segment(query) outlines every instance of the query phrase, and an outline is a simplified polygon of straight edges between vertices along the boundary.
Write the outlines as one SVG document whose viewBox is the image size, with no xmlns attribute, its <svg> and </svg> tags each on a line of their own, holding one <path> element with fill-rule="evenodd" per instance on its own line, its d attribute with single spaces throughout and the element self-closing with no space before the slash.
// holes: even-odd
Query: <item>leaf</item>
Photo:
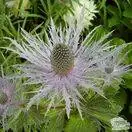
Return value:
<svg viewBox="0 0 132 132">
<path fill-rule="evenodd" d="M 132 99 L 129 107 L 129 111 L 131 115 L 132 114 Z"/>
<path fill-rule="evenodd" d="M 132 92 L 132 72 L 125 74 L 123 77 L 124 80 L 123 87 L 126 88 L 130 89 Z"/>
<path fill-rule="evenodd" d="M 115 0 L 115 2 L 118 8 L 120 17 L 121 17 L 122 11 L 121 13 L 121 8 L 119 3 L 118 0 Z"/>
<path fill-rule="evenodd" d="M 122 23 L 130 29 L 132 30 L 132 21 L 129 19 L 124 17 L 123 19 L 122 17 L 121 23 Z"/>
<path fill-rule="evenodd" d="M 124 44 L 125 42 L 123 39 L 115 37 L 115 39 L 114 37 L 111 41 L 111 44 L 114 45 L 118 46 Z"/>
<path fill-rule="evenodd" d="M 5 12 L 5 7 L 4 4 L 5 6 L 4 0 L 0 0 L 0 14 L 4 14 Z"/>
<path fill-rule="evenodd" d="M 111 5 L 108 5 L 107 9 L 109 13 L 110 13 L 114 16 L 117 17 L 118 16 L 119 18 L 119 10 L 115 7 Z"/>
<path fill-rule="evenodd" d="M 85 116 L 90 115 L 95 118 L 103 122 L 108 125 L 110 125 L 109 122 L 111 118 L 113 118 L 118 115 L 118 114 L 122 109 L 124 105 L 125 101 L 125 99 L 124 99 L 126 95 L 124 93 L 120 93 L 120 90 L 118 93 L 113 96 L 109 99 L 106 99 L 101 97 L 97 95 L 96 95 L 90 99 L 86 101 L 86 103 L 83 109 L 83 111 L 85 114 Z"/>
<path fill-rule="evenodd" d="M 118 86 L 119 83 L 117 81 L 118 84 L 115 85 L 113 82 L 117 82 L 115 81 L 114 79 L 111 86 L 106 86 L 104 87 L 104 91 L 106 98 L 114 97 L 117 93 L 120 88 L 119 85 Z"/>
<path fill-rule="evenodd" d="M 126 105 L 126 101 L 127 97 L 126 93 L 124 89 L 120 89 L 116 95 L 114 97 L 110 98 L 109 98 L 112 103 L 113 104 L 121 106 L 122 109 L 124 106 L 125 103 Z M 120 112 L 119 110 L 118 112 Z"/>
<path fill-rule="evenodd" d="M 100 9 L 104 7 L 106 2 L 106 0 L 102 0 L 100 3 L 100 8 L 99 6 Z"/>
<path fill-rule="evenodd" d="M 120 24 L 120 19 L 118 17 L 114 16 L 112 16 L 112 17 L 108 19 L 108 26 L 111 28 L 112 27 Z"/>
<path fill-rule="evenodd" d="M 72 115 L 70 118 L 70 119 L 67 124 L 65 128 L 65 132 L 97 132 L 97 128 L 95 124 L 92 120 L 88 119 L 86 119 L 82 120 L 79 116 L 75 115 Z"/>
<path fill-rule="evenodd" d="M 24 109 L 19 109 L 13 112 L 12 116 L 10 116 L 6 125 L 7 125 L 7 130 L 10 129 L 14 132 L 20 132 L 24 130 L 26 132 L 30 131 L 29 132 L 33 131 L 37 130 L 35 131 L 39 130 L 46 120 L 44 117 L 44 114 L 41 113 L 40 108 L 37 109 L 35 105 L 34 107 L 33 107 L 28 111 L 22 110 Z"/>
<path fill-rule="evenodd" d="M 65 117 L 64 119 L 65 115 L 65 112 L 63 111 L 56 112 L 55 110 L 51 111 L 51 109 L 47 116 L 46 119 L 47 117 L 47 122 L 44 122 L 44 126 L 43 124 L 41 131 L 44 132 L 62 132 L 63 131 L 64 123 Z"/>
<path fill-rule="evenodd" d="M 123 16 L 128 18 L 132 18 L 132 8 L 128 8 L 123 12 Z"/>
</svg>

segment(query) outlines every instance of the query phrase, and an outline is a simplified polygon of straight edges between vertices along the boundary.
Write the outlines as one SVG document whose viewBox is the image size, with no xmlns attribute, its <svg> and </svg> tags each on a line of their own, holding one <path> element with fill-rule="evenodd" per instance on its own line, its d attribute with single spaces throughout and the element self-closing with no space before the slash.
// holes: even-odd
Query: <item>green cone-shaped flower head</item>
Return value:
<svg viewBox="0 0 132 132">
<path fill-rule="evenodd" d="M 51 64 L 54 71 L 55 73 L 56 71 L 56 74 L 62 75 L 66 75 L 70 72 L 73 67 L 74 63 L 74 56 L 69 46 L 68 48 L 68 45 L 62 44 L 61 44 L 57 44 L 53 49 L 51 56 Z"/>
</svg>

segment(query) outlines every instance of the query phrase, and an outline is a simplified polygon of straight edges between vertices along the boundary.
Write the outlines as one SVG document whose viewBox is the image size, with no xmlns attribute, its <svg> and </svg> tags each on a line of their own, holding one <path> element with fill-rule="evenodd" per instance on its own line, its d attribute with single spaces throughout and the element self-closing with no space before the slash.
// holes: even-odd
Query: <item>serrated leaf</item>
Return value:
<svg viewBox="0 0 132 132">
<path fill-rule="evenodd" d="M 95 124 L 92 120 L 88 119 L 86 119 L 82 120 L 79 116 L 75 115 L 77 116 L 71 116 L 70 119 L 67 124 L 65 128 L 65 132 L 97 132 L 97 128 Z"/>
<path fill-rule="evenodd" d="M 114 97 L 110 98 L 110 100 L 113 104 L 121 106 L 121 108 L 125 107 L 124 106 L 125 103 L 126 105 L 126 101 L 127 97 L 126 93 L 124 89 L 120 89 L 116 95 Z M 115 108 L 116 108 L 116 107 L 115 106 Z M 120 112 L 120 111 L 119 110 L 119 112 Z M 121 109 L 121 110 L 122 110 L 122 109 Z"/>
<path fill-rule="evenodd" d="M 65 116 L 65 112 L 63 111 L 57 112 L 54 110 L 52 111 L 50 111 L 46 118 L 47 118 L 47 123 L 46 121 L 42 127 L 41 131 L 46 132 L 62 132 L 63 131 Z"/>
<path fill-rule="evenodd" d="M 23 131 L 23 130 L 27 132 L 29 131 L 31 132 L 33 129 L 33 131 L 37 130 L 36 131 L 40 129 L 41 125 L 43 125 L 43 123 L 47 120 L 44 118 L 44 114 L 40 113 L 40 111 L 35 107 L 37 106 L 33 107 L 28 111 L 20 110 L 15 111 L 14 114 L 12 114 L 8 120 L 9 121 L 5 123 L 7 123 L 7 128 L 6 128 L 7 130 L 10 129 L 14 132 L 19 132 Z"/>
<path fill-rule="evenodd" d="M 128 88 L 128 89 L 132 90 L 132 72 L 128 73 L 123 76 L 124 81 L 123 86 L 124 88 Z"/>
<path fill-rule="evenodd" d="M 86 116 L 87 114 L 88 116 L 88 114 L 94 117 L 108 125 L 110 125 L 109 122 L 111 118 L 113 118 L 118 115 L 118 114 L 122 109 L 124 105 L 125 101 L 125 93 L 121 93 L 119 92 L 113 96 L 109 99 L 106 99 L 96 95 L 96 96 L 92 98 L 88 101 L 87 102 L 84 107 L 83 110 Z"/>
<path fill-rule="evenodd" d="M 106 98 L 109 98 L 115 96 L 115 95 L 118 91 L 120 88 L 118 85 L 115 85 L 115 88 L 114 85 L 113 85 L 111 86 L 104 87 L 104 91 Z"/>
</svg>

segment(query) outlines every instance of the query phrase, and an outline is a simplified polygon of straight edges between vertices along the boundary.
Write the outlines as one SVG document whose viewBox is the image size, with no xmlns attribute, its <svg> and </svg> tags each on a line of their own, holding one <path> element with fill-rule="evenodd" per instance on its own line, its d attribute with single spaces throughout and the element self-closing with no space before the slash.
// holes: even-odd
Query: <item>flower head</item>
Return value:
<svg viewBox="0 0 132 132">
<path fill-rule="evenodd" d="M 78 1 L 72 1 L 73 8 L 72 12 L 74 13 L 68 12 L 64 17 L 64 19 L 67 23 L 67 21 L 71 21 L 71 17 L 77 20 L 80 19 L 78 13 L 79 15 L 82 11 L 82 8 L 84 8 L 84 19 L 83 23 L 85 27 L 86 28 L 87 28 L 91 25 L 92 25 L 91 21 L 94 20 L 95 14 L 96 13 L 98 12 L 96 6 L 97 5 L 95 5 L 93 0 L 80 0 Z"/>
<path fill-rule="evenodd" d="M 65 102 L 66 106 L 66 112 L 68 117 L 69 117 L 72 106 L 76 106 L 78 110 L 81 117 L 82 117 L 80 103 L 80 99 L 84 99 L 83 98 L 81 93 L 85 92 L 90 88 L 96 92 L 103 96 L 103 92 L 94 84 L 95 80 L 101 79 L 97 77 L 97 67 L 98 62 L 102 61 L 109 56 L 109 51 L 104 57 L 98 58 L 99 54 L 106 52 L 110 49 L 109 42 L 104 41 L 110 34 L 110 33 L 104 36 L 98 41 L 94 42 L 92 39 L 95 31 L 98 27 L 92 30 L 80 44 L 80 36 L 83 29 L 83 14 L 81 14 L 79 19 L 71 23 L 64 29 L 60 28 L 62 27 L 56 28 L 53 21 L 51 21 L 51 25 L 49 31 L 51 37 L 47 37 L 47 43 L 43 42 L 38 35 L 34 36 L 28 33 L 22 29 L 22 35 L 26 41 L 19 43 L 15 40 L 10 39 L 15 47 L 15 48 L 10 49 L 21 56 L 21 57 L 26 59 L 30 63 L 22 65 L 17 65 L 17 68 L 23 72 L 23 74 L 17 76 L 20 77 L 27 77 L 28 79 L 27 84 L 42 84 L 41 88 L 37 93 L 30 101 L 28 104 L 28 109 L 34 102 L 39 102 L 41 98 L 47 98 L 50 102 L 47 111 L 55 104 L 56 100 L 59 102 Z"/>
<path fill-rule="evenodd" d="M 61 76 L 66 75 L 72 70 L 72 69 L 74 65 L 74 55 L 72 51 L 69 46 L 68 46 L 64 44 L 58 44 L 53 48 L 53 52 L 52 50 L 50 58 L 51 62 L 51 65 L 54 71 L 55 72 L 57 73 L 55 74 L 63 75 Z"/>
<path fill-rule="evenodd" d="M 8 81 L 7 80 L 0 77 L 0 115 L 2 115 L 4 111 L 10 104 L 12 100 L 14 88 L 13 84 L 12 84 Z"/>
<path fill-rule="evenodd" d="M 104 59 L 102 61 L 98 62 L 98 67 L 104 76 L 104 78 L 105 84 L 109 85 L 114 80 L 118 81 L 120 83 L 122 80 L 121 76 L 129 70 L 131 65 L 125 65 L 123 64 L 123 60 L 124 60 L 127 54 L 122 57 L 120 54 L 124 46 L 125 46 L 127 45 L 122 46 L 124 45 L 122 45 L 116 48 L 111 51 L 110 50 L 110 55 Z"/>
</svg>

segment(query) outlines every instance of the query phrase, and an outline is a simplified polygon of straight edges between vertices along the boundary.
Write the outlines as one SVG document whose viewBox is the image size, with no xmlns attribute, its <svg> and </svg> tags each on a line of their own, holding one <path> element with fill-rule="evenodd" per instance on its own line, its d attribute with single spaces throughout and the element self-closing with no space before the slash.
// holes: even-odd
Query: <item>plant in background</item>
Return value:
<svg viewBox="0 0 132 132">
<path fill-rule="evenodd" d="M 132 14 L 132 0 L 102 0 L 98 0 L 97 5 L 99 12 L 100 17 L 99 20 L 99 22 L 101 18 L 101 23 L 103 23 L 106 28 L 112 30 L 110 29 L 114 29 L 116 30 L 115 33 L 116 36 L 121 36 L 119 37 L 126 39 L 124 40 L 129 41 L 131 37 L 132 23 L 131 24 Z M 123 33 L 126 32 L 128 33 Z"/>
<path fill-rule="evenodd" d="M 130 123 L 125 120 L 124 119 L 120 117 L 117 117 L 112 119 L 111 118 L 112 130 L 122 131 L 120 130 L 129 130 L 130 128 Z"/>
<path fill-rule="evenodd" d="M 30 1 L 28 0 L 13 0 L 9 1 L 7 0 L 6 3 L 6 5 L 11 11 L 15 16 L 19 16 L 17 15 L 23 16 L 24 14 L 25 12 L 26 14 L 26 10 L 29 9 L 30 5 Z"/>
<path fill-rule="evenodd" d="M 71 8 L 71 10 L 64 15 L 64 19 L 66 22 L 71 21 L 73 20 L 71 19 L 76 19 L 76 20 L 80 19 L 78 14 L 80 14 L 82 10 L 83 7 L 84 9 L 84 20 L 83 25 L 84 23 L 85 28 L 87 28 L 91 25 L 92 25 L 91 21 L 94 20 L 96 12 L 97 14 L 98 12 L 96 7 L 96 3 L 95 5 L 93 0 L 73 0 L 72 3 L 73 8 Z"/>
<path fill-rule="evenodd" d="M 54 21 L 56 25 L 59 25 L 61 21 L 62 25 L 63 25 L 64 21 L 63 22 L 63 17 L 68 11 L 68 9 L 69 11 L 71 7 L 70 6 L 71 0 L 65 0 L 67 1 L 59 0 L 39 0 L 38 3 L 39 8 L 35 5 L 34 6 L 35 9 L 37 10 L 37 8 L 39 9 L 40 8 L 42 9 L 37 11 L 39 12 L 41 13 L 39 14 L 43 14 L 41 16 L 43 17 L 44 23 L 45 28 L 47 28 L 50 23 L 51 18 L 51 16 Z M 36 4 L 38 2 L 34 3 Z M 43 30 L 45 30 L 44 28 Z"/>
</svg>

